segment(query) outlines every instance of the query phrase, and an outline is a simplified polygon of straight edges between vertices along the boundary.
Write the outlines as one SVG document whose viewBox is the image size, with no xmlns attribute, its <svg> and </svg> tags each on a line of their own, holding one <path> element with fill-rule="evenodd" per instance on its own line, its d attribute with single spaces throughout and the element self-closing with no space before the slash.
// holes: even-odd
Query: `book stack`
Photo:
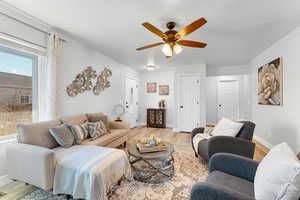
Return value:
<svg viewBox="0 0 300 200">
<path fill-rule="evenodd" d="M 137 143 L 137 149 L 139 152 L 140 153 L 149 153 L 158 152 L 165 151 L 167 150 L 167 146 L 166 145 L 161 143 L 157 145 L 153 146 L 148 146 L 147 144 Z"/>
</svg>

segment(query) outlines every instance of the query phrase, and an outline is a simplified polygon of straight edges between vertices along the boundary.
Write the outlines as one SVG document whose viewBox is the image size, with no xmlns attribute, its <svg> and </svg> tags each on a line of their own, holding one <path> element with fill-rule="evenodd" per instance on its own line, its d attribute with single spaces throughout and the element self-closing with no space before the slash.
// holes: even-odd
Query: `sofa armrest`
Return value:
<svg viewBox="0 0 300 200">
<path fill-rule="evenodd" d="M 209 170 L 210 172 L 215 171 L 221 171 L 228 174 L 245 179 L 251 182 L 254 182 L 254 179 L 257 168 L 259 163 L 251 159 L 242 156 L 226 153 L 218 153 L 211 157 L 211 158 L 209 162 Z"/>
<path fill-rule="evenodd" d="M 201 182 L 194 184 L 191 191 L 191 200 L 255 200 L 255 199 L 249 196 L 244 195 L 235 191 L 218 185 L 206 183 L 199 183 Z"/>
<path fill-rule="evenodd" d="M 128 129 L 130 128 L 130 124 L 126 122 L 121 122 L 109 121 L 109 127 L 112 129 Z"/>
<path fill-rule="evenodd" d="M 253 158 L 254 153 L 255 149 L 255 143 L 252 142 L 247 140 L 235 137 L 225 136 L 212 136 L 208 141 L 208 153 L 209 157 L 213 156 L 216 153 L 230 153 L 239 155 L 244 156 L 249 158 Z"/>
<path fill-rule="evenodd" d="M 54 177 L 55 169 L 55 156 L 54 152 L 50 149 L 43 147 L 26 144 L 11 144 L 7 146 L 6 151 L 6 161 L 7 165 L 8 175 L 10 179 L 15 179 L 36 186 L 45 190 L 51 189 L 53 186 Z"/>
<path fill-rule="evenodd" d="M 192 133 L 191 137 L 193 141 L 194 136 L 200 133 L 204 133 L 204 129 L 206 129 L 204 127 L 201 127 L 193 129 L 191 135 Z"/>
</svg>

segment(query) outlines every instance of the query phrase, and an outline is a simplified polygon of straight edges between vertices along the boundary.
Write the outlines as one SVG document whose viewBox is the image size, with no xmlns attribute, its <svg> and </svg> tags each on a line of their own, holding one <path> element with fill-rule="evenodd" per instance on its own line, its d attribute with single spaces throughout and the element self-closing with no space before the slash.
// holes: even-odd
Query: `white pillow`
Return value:
<svg viewBox="0 0 300 200">
<path fill-rule="evenodd" d="M 295 154 L 291 149 L 286 143 L 282 143 L 272 148 L 258 166 L 255 176 L 254 183 L 255 199 L 260 200 L 298 200 L 300 196 L 300 163 Z"/>
<path fill-rule="evenodd" d="M 236 122 L 226 118 L 222 118 L 218 123 L 213 130 L 211 134 L 214 136 L 230 136 L 235 137 L 243 126 L 243 123 Z"/>
</svg>

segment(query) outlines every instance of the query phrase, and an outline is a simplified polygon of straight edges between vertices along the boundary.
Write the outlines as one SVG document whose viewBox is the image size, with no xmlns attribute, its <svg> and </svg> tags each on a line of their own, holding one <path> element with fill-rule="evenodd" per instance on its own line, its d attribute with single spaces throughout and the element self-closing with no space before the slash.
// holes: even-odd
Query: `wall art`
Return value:
<svg viewBox="0 0 300 200">
<path fill-rule="evenodd" d="M 156 93 L 157 89 L 157 83 L 155 82 L 148 82 L 147 85 L 147 93 Z"/>
<path fill-rule="evenodd" d="M 108 68 L 107 67 L 97 76 L 97 74 L 95 70 L 93 70 L 91 66 L 90 66 L 85 69 L 85 70 L 78 74 L 76 76 L 72 83 L 67 86 L 66 90 L 68 95 L 72 97 L 74 97 L 83 92 L 88 91 L 93 89 L 93 93 L 98 96 L 105 88 L 109 88 L 110 86 L 110 81 L 108 80 L 112 75 L 112 71 Z M 94 79 L 97 78 L 95 83 Z M 95 84 L 93 82 L 94 80 Z"/>
<path fill-rule="evenodd" d="M 106 68 L 105 68 L 97 78 L 97 81 L 93 89 L 93 93 L 96 95 L 99 95 L 105 88 L 109 88 L 111 85 L 110 86 L 110 81 L 108 80 L 112 75 L 112 71 L 110 69 Z"/>
<path fill-rule="evenodd" d="M 159 95 L 169 95 L 169 85 L 159 85 Z"/>
<path fill-rule="evenodd" d="M 283 69 L 282 58 L 280 57 L 264 65 L 259 68 L 258 69 L 258 104 L 263 105 L 282 105 L 282 92 L 283 87 L 282 83 L 283 75 Z"/>
<path fill-rule="evenodd" d="M 83 93 L 84 91 L 91 90 L 93 87 L 92 79 L 96 78 L 97 77 L 95 69 L 94 71 L 91 66 L 90 66 L 80 73 L 76 75 L 75 80 L 73 80 L 71 84 L 67 86 L 67 91 L 68 95 L 72 97 L 76 96 L 80 93 Z"/>
</svg>

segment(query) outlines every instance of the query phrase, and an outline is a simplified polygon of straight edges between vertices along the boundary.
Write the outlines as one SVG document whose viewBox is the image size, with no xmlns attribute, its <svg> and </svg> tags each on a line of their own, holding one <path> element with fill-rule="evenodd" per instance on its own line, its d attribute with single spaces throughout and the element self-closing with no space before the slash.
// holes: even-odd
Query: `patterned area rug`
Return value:
<svg viewBox="0 0 300 200">
<path fill-rule="evenodd" d="M 190 192 L 192 185 L 196 182 L 205 180 L 208 174 L 207 167 L 196 158 L 195 159 L 194 154 L 189 155 L 189 154 L 182 152 L 174 152 L 175 166 L 175 173 L 174 177 L 170 180 L 161 184 L 151 184 L 143 183 L 135 181 L 123 181 L 121 186 L 117 186 L 112 194 L 109 198 L 109 200 L 185 200 L 189 199 Z M 38 189 L 18 199 L 19 200 L 67 200 L 66 196 L 60 196 L 54 195 L 49 192 Z"/>
</svg>

